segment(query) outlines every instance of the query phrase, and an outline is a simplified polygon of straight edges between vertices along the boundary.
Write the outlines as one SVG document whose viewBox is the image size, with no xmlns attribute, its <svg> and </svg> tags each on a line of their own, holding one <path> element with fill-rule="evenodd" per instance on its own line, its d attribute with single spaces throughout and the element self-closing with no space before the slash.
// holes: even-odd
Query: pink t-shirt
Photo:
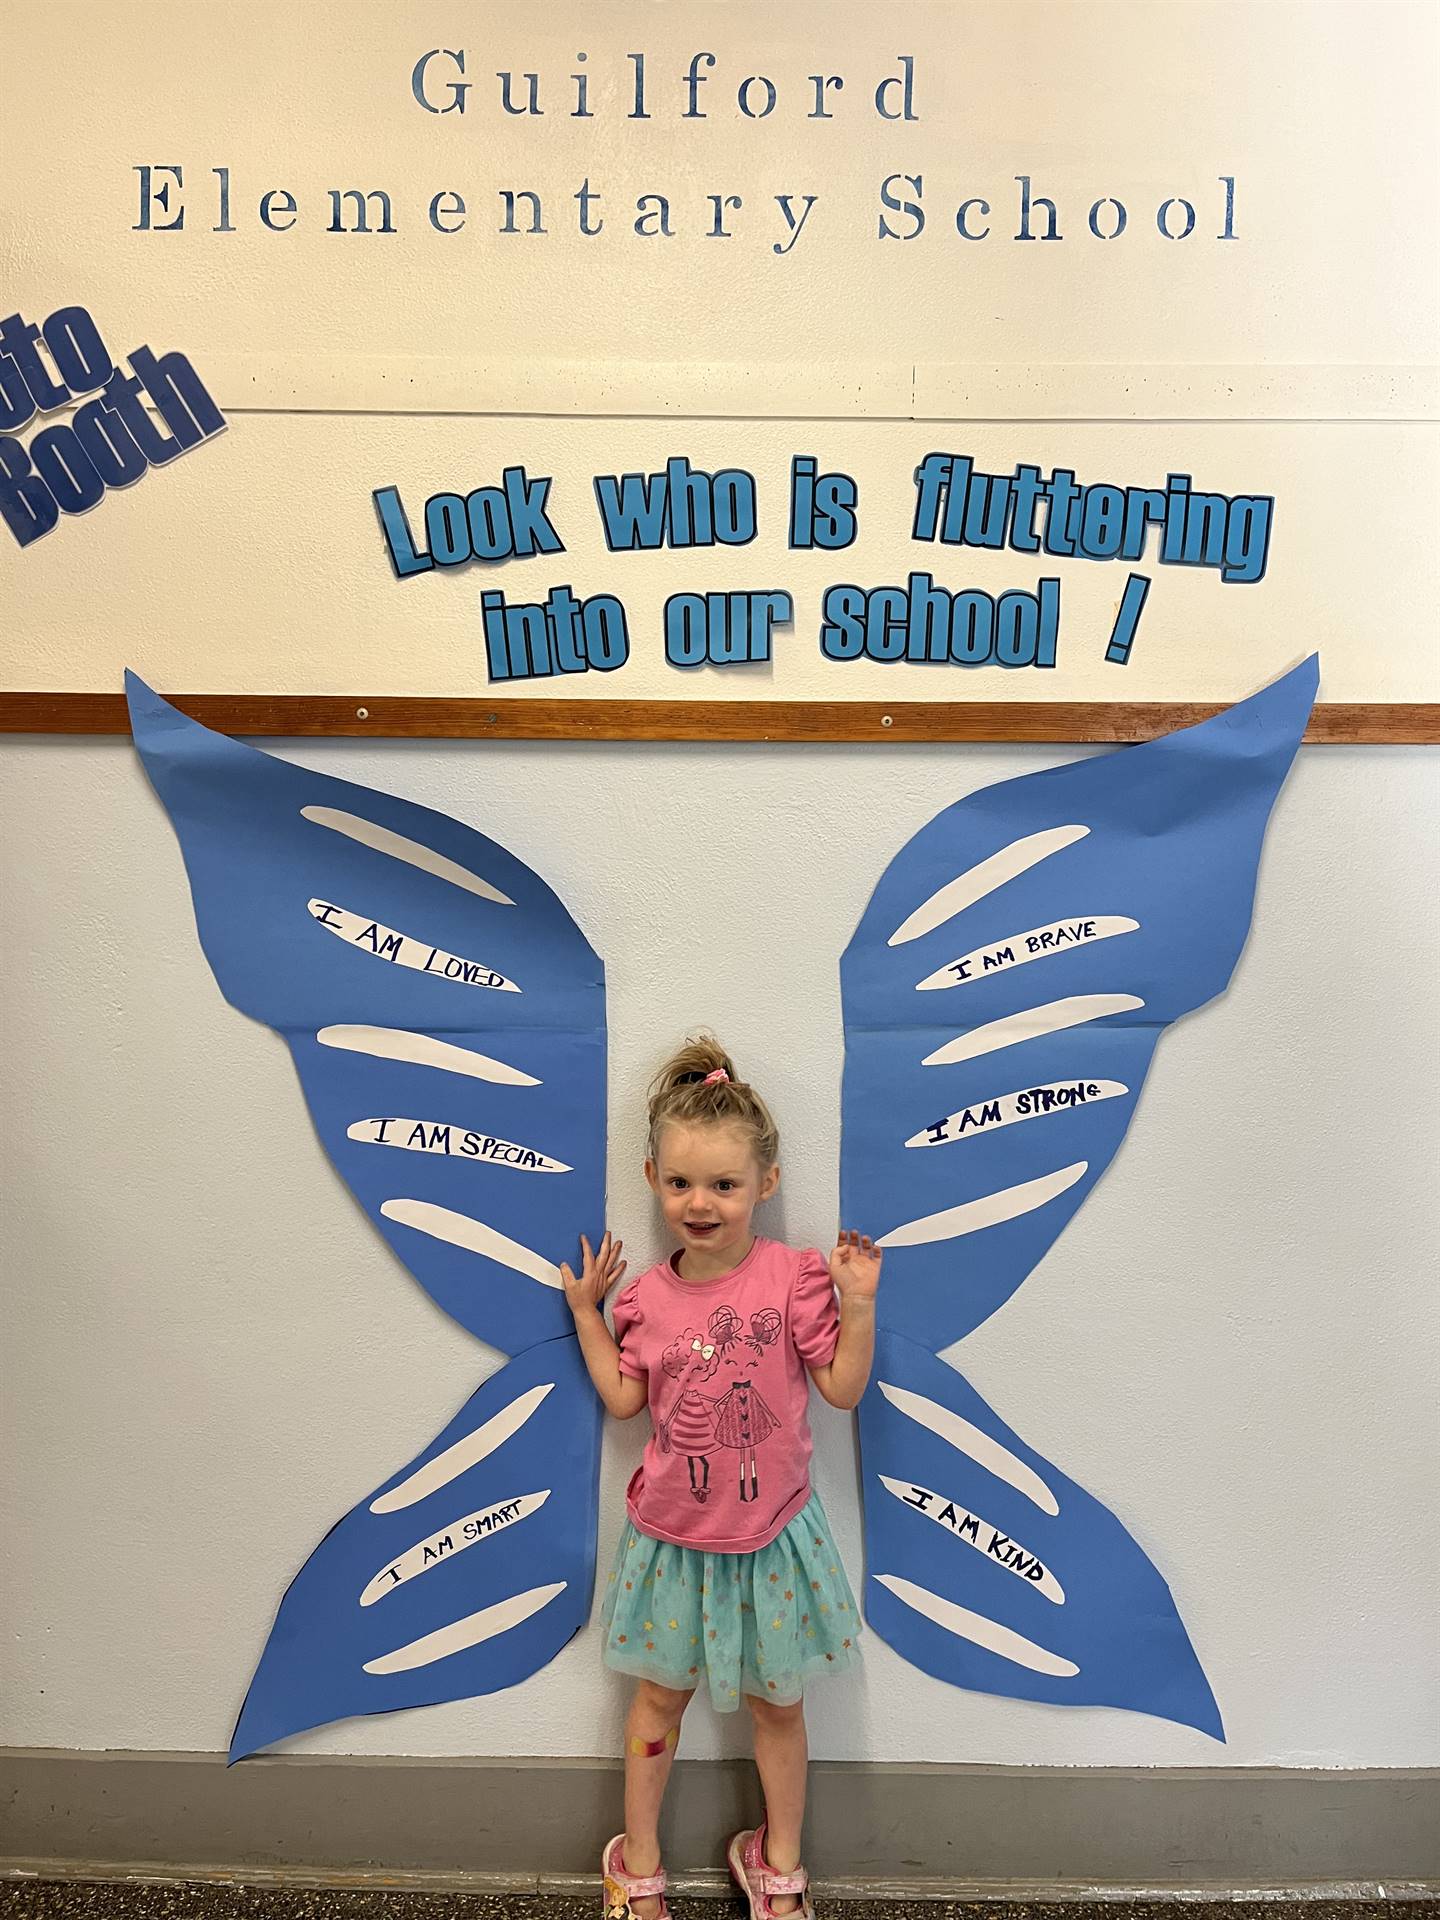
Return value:
<svg viewBox="0 0 1440 1920">
<path fill-rule="evenodd" d="M 770 1543 L 810 1498 L 807 1368 L 830 1363 L 839 1337 L 839 1318 L 826 1260 L 815 1249 L 798 1250 L 758 1237 L 743 1262 L 715 1280 L 693 1283 L 682 1279 L 668 1260 L 647 1270 L 616 1297 L 613 1315 L 622 1373 L 646 1380 L 653 1431 L 626 1494 L 629 1515 L 642 1531 L 670 1543 L 712 1552 L 752 1552 Z"/>
</svg>

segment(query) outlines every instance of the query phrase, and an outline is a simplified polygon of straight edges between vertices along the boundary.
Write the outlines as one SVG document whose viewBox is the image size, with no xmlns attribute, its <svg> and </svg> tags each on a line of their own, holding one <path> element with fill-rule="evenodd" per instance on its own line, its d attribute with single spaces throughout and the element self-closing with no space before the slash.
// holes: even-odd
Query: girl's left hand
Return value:
<svg viewBox="0 0 1440 1920">
<path fill-rule="evenodd" d="M 870 1237 L 851 1230 L 842 1229 L 829 1260 L 830 1277 L 844 1299 L 860 1301 L 873 1300 L 877 1291 L 883 1256 L 882 1250 Z"/>
</svg>

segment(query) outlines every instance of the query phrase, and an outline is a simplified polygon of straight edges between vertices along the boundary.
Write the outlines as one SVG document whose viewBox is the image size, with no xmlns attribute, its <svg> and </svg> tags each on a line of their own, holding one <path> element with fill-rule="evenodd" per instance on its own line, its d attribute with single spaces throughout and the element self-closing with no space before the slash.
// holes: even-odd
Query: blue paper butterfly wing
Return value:
<svg viewBox="0 0 1440 1920">
<path fill-rule="evenodd" d="M 1313 659 L 1213 721 L 1123 752 L 986 788 L 949 808 L 912 838 L 883 875 L 841 965 L 846 1042 L 842 1140 L 842 1215 L 887 1246 L 878 1318 L 896 1392 L 971 1395 L 973 1424 L 1000 1424 L 953 1370 L 932 1357 L 982 1323 L 1033 1271 L 1113 1157 L 1130 1122 L 1161 1030 L 1225 988 L 1248 931 L 1259 852 L 1271 808 L 1301 739 L 1318 678 Z M 992 1640 L 1026 1632 L 1045 1596 L 901 1503 L 880 1481 L 937 1470 L 931 1437 L 880 1393 L 880 1361 L 861 1410 L 869 1619 L 907 1659 L 957 1684 L 1030 1697 L 1129 1705 L 1220 1733 L 1218 1713 L 1161 1577 L 1113 1516 L 1067 1481 L 1067 1512 L 1032 1530 L 1031 1552 L 1047 1565 L 1042 1537 L 1071 1570 L 1062 1613 L 1074 1674 L 1038 1671 L 973 1641 L 954 1608 L 985 1615 Z M 947 1627 L 881 1584 L 879 1573 L 905 1582 L 927 1560 L 935 1567 L 932 1612 L 951 1610 Z M 987 1526 L 1017 1526 L 1013 1489 L 979 1510 Z"/>
<path fill-rule="evenodd" d="M 1072 1706 L 1105 1704 L 1174 1719 L 1223 1740 L 1221 1715 L 1163 1578 L 1114 1515 L 1017 1437 L 954 1368 L 902 1337 L 888 1332 L 879 1335 L 872 1386 L 860 1408 L 867 1557 L 865 1604 L 867 1621 L 909 1661 L 942 1680 L 977 1691 Z"/>
<path fill-rule="evenodd" d="M 587 1620 L 593 1585 L 601 1412 L 573 1336 L 533 1346 L 490 1377 L 424 1452 L 332 1527 L 296 1575 L 283 1599 L 239 1717 L 229 1754 L 232 1762 L 292 1734 L 345 1717 L 482 1695 L 514 1684 L 542 1668 Z"/>
<path fill-rule="evenodd" d="M 1225 989 L 1248 930 L 1259 852 L 1270 810 L 1298 746 L 1317 684 L 1314 660 L 1209 722 L 1134 748 L 985 788 L 939 814 L 898 853 L 881 879 L 841 963 L 846 1055 L 843 1095 L 842 1214 L 887 1242 L 885 1322 L 934 1351 L 964 1337 L 1003 1303 L 1039 1261 L 1109 1163 L 1131 1120 L 1159 1031 Z"/>
<path fill-rule="evenodd" d="M 128 675 L 135 743 L 182 844 L 203 948 L 231 1004 L 281 1031 L 291 1048 L 317 1130 L 336 1168 L 415 1278 L 471 1332 L 507 1353 L 571 1330 L 555 1267 L 603 1217 L 605 1062 L 603 967 L 561 901 L 526 866 L 485 836 L 427 808 L 276 760 L 189 721 Z M 471 983 L 498 977 L 520 991 Z M 441 872 L 415 865 L 420 849 Z"/>
<path fill-rule="evenodd" d="M 529 1677 L 586 1618 L 593 1579 L 600 1409 L 576 1347 L 557 1269 L 603 1221 L 606 1063 L 603 968 L 566 908 L 535 874 L 490 839 L 431 810 L 279 761 L 200 727 L 127 675 L 136 744 L 182 844 L 202 945 L 227 999 L 284 1034 L 319 1135 L 366 1213 L 431 1296 L 477 1337 L 514 1356 L 421 1457 L 443 1452 L 545 1378 L 545 1393 L 504 1446 L 406 1511 L 363 1503 L 326 1536 L 289 1588 L 245 1703 L 232 1757 L 328 1719 L 492 1691 Z M 360 1602 L 378 1567 L 418 1554 L 424 1571 Z M 438 1543 L 470 1522 L 480 1531 L 462 1554 Z M 398 1654 L 439 1634 L 459 1641 L 423 1657 Z"/>
<path fill-rule="evenodd" d="M 396 1253 L 442 1307 L 477 1336 L 509 1352 L 560 1335 L 573 1324 L 558 1284 L 557 1262 L 576 1260 L 579 1236 L 604 1218 L 603 1153 L 597 1152 L 596 1116 L 604 1116 L 606 1043 L 604 1031 L 538 1030 L 505 1041 L 505 1063 L 521 1065 L 537 1086 L 499 1086 L 424 1064 L 384 1061 L 322 1042 L 315 1034 L 287 1034 L 314 1124 L 337 1169 Z M 548 1275 L 542 1283 L 483 1252 L 482 1228 L 501 1236 Z M 524 1165 L 530 1156 L 569 1170 L 563 1174 Z M 433 1036 L 453 1047 L 454 1035 Z"/>
</svg>

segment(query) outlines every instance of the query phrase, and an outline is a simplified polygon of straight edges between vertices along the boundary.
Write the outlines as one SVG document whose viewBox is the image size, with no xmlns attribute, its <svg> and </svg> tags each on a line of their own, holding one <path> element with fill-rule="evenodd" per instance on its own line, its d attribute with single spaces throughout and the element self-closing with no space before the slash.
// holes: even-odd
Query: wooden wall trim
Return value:
<svg viewBox="0 0 1440 1920">
<path fill-rule="evenodd" d="M 1139 741 L 1201 721 L 1221 710 L 1216 704 L 1117 702 L 644 701 L 275 694 L 181 694 L 166 694 L 179 709 L 208 726 L 242 736 L 295 737 L 309 736 L 531 740 L 824 743 L 1119 743 Z M 1317 704 L 1305 737 L 1308 744 L 1440 744 L 1440 703 L 1376 703 Z M 0 692 L 0 734 L 124 734 L 130 731 L 122 693 Z"/>
</svg>

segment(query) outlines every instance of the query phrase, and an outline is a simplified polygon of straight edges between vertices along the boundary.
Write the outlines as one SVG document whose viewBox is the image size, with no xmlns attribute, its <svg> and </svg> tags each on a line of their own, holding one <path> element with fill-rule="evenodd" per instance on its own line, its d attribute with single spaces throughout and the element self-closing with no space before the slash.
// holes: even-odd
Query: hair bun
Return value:
<svg viewBox="0 0 1440 1920">
<path fill-rule="evenodd" d="M 702 1033 L 687 1039 L 656 1076 L 656 1085 L 668 1089 L 705 1083 L 712 1074 L 723 1071 L 732 1083 L 739 1079 L 732 1060 L 713 1035 Z"/>
<path fill-rule="evenodd" d="M 739 1078 L 732 1059 L 712 1033 L 691 1035 L 661 1068 L 651 1083 L 649 1102 L 649 1156 L 655 1159 L 660 1132 L 667 1124 L 721 1124 L 737 1126 L 750 1138 L 758 1165 L 767 1169 L 778 1161 L 779 1141 L 773 1117 L 757 1092 Z"/>
</svg>

